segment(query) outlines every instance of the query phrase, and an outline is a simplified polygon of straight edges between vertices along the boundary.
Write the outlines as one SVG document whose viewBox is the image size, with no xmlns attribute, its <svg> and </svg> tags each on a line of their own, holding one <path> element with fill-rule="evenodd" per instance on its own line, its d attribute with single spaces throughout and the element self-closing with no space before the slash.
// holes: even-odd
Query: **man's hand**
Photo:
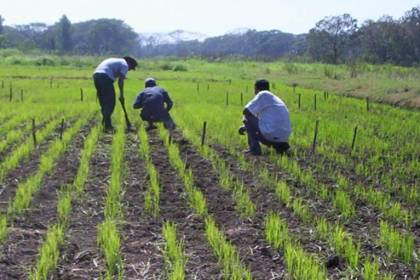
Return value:
<svg viewBox="0 0 420 280">
<path fill-rule="evenodd" d="M 239 128 L 238 133 L 241 135 L 245 135 L 246 131 L 246 128 L 247 127 L 243 126 Z"/>
</svg>

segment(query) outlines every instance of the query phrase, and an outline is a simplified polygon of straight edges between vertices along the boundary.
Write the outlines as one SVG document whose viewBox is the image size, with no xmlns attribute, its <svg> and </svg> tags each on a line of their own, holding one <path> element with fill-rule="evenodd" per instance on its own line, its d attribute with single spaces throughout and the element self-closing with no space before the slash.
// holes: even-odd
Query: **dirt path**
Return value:
<svg viewBox="0 0 420 280">
<path fill-rule="evenodd" d="M 104 134 L 99 140 L 96 151 L 91 159 L 90 168 L 84 194 L 82 198 L 74 202 L 69 227 L 66 234 L 66 239 L 60 262 L 56 273 L 51 279 L 66 279 L 70 280 L 83 279 L 98 279 L 105 269 L 105 265 L 100 252 L 97 246 L 97 226 L 103 221 L 104 217 L 103 211 L 104 207 L 106 192 L 110 177 L 110 155 L 112 139 L 112 135 Z"/>
<path fill-rule="evenodd" d="M 167 152 L 162 141 L 155 130 L 149 133 L 149 141 L 151 149 L 153 163 L 157 169 L 161 185 L 161 201 L 160 205 L 161 215 L 160 217 L 162 221 L 170 221 L 176 223 L 178 238 L 183 240 L 185 254 L 187 255 L 188 260 L 186 266 L 186 271 L 187 279 L 223 279 L 221 269 L 209 246 L 205 236 L 203 221 L 197 217 L 189 206 L 184 192 L 183 185 L 178 176 L 176 171 L 170 164 Z"/>
<path fill-rule="evenodd" d="M 252 219 L 241 219 L 239 215 L 235 210 L 235 204 L 233 200 L 231 192 L 223 190 L 219 183 L 218 175 L 212 166 L 211 162 L 201 157 L 192 145 L 177 131 L 174 136 L 174 142 L 178 143 L 180 147 L 181 155 L 187 161 L 187 165 L 192 169 L 194 179 L 198 188 L 202 191 L 206 198 L 209 212 L 215 219 L 218 225 L 226 234 L 229 239 L 238 249 L 242 261 L 250 267 L 252 275 L 255 279 L 283 279 L 285 276 L 285 270 L 282 255 L 272 249 L 265 241 L 263 227 L 263 217 L 259 215 Z"/>
<path fill-rule="evenodd" d="M 32 205 L 27 214 L 20 217 L 15 218 L 11 227 L 6 241 L 2 247 L 2 252 L 0 262 L 0 279 L 20 279 L 27 278 L 28 269 L 35 264 L 39 247 L 42 243 L 49 225 L 56 223 L 57 214 L 56 210 L 58 198 L 58 191 L 63 185 L 72 183 L 77 171 L 79 164 L 79 155 L 80 151 L 83 147 L 84 140 L 91 127 L 91 123 L 82 127 L 81 131 L 72 141 L 68 149 L 58 161 L 53 173 L 45 178 L 41 189 L 33 197 Z"/>
<path fill-rule="evenodd" d="M 305 203 L 316 217 L 324 217 L 329 221 L 337 220 L 337 214 L 331 203 L 321 200 L 307 191 L 305 186 L 303 186 L 287 173 L 279 168 L 266 157 L 260 157 L 256 158 L 248 155 L 247 161 L 254 161 L 256 168 L 265 167 L 269 170 L 272 175 L 286 182 L 292 190 L 295 196 L 303 198 Z M 362 217 L 357 217 L 342 225 L 346 231 L 352 235 L 354 240 L 361 242 L 361 255 L 374 255 L 385 260 L 388 258 L 388 254 L 381 246 L 377 245 L 378 228 L 375 224 L 374 216 L 370 209 L 364 205 L 358 205 L 358 212 L 365 212 Z M 387 262 L 385 270 L 391 272 L 398 279 L 413 279 L 414 275 L 412 270 L 404 264 L 397 261 Z M 232 162 L 236 162 L 237 158 L 233 155 L 229 153 L 225 147 L 218 145 L 214 145 L 215 150 L 222 156 Z"/>
<path fill-rule="evenodd" d="M 26 181 L 29 177 L 37 171 L 42 156 L 48 149 L 53 141 L 57 139 L 59 135 L 60 125 L 57 125 L 56 130 L 48 136 L 46 138 L 42 143 L 39 143 L 37 147 L 33 150 L 28 158 L 22 161 L 18 167 L 8 172 L 3 182 L 0 182 L 0 209 L 2 213 L 6 212 L 9 201 L 15 196 L 16 190 L 19 183 Z M 69 128 L 74 122 L 74 120 L 65 122 L 65 129 Z"/>
<path fill-rule="evenodd" d="M 138 139 L 135 134 L 128 134 L 127 137 L 125 157 L 126 168 L 125 183 L 122 200 L 123 204 L 124 220 L 120 227 L 122 238 L 122 246 L 121 250 L 124 262 L 124 279 L 162 279 L 164 271 L 164 262 L 162 254 L 159 248 L 162 242 L 161 233 L 161 226 L 160 219 L 154 219 L 148 216 L 144 211 L 144 195 L 148 188 L 148 175 L 145 166 L 145 162 L 139 157 L 138 144 Z"/>
</svg>

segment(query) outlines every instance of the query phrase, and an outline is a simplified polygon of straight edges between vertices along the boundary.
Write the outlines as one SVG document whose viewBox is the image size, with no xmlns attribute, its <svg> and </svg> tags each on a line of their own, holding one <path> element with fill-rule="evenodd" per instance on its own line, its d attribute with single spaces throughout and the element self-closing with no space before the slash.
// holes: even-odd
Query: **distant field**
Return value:
<svg viewBox="0 0 420 280">
<path fill-rule="evenodd" d="M 198 60 L 140 60 L 140 71 L 130 73 L 126 85 L 126 104 L 136 131 L 126 134 L 124 117 L 118 103 L 112 119 L 118 130 L 113 135 L 102 133 L 96 94 L 90 77 L 96 61 L 86 59 L 78 65 L 54 66 L 17 65 L 9 61 L 0 65 L 0 279 L 271 279 L 417 279 L 420 275 L 420 125 L 420 112 L 377 103 L 370 100 L 388 101 L 398 95 L 400 104 L 418 106 L 419 70 L 392 67 L 366 66 L 349 79 L 348 68 L 319 65 L 241 62 L 220 62 L 208 63 Z M 265 76 L 272 81 L 272 90 L 286 102 L 291 113 L 293 132 L 290 142 L 295 153 L 290 157 L 279 157 L 264 148 L 262 157 L 245 156 L 240 152 L 246 148 L 246 138 L 237 135 L 243 105 L 253 97 L 253 80 Z M 162 128 L 147 133 L 137 113 L 130 108 L 135 96 L 143 87 L 143 79 L 151 75 L 168 90 L 175 103 L 172 114 L 178 127 L 172 136 Z M 342 94 L 352 94 L 370 99 L 347 98 Z M 206 138 L 202 138 L 203 121 L 207 124 Z M 314 139 L 316 123 L 319 129 Z"/>
</svg>

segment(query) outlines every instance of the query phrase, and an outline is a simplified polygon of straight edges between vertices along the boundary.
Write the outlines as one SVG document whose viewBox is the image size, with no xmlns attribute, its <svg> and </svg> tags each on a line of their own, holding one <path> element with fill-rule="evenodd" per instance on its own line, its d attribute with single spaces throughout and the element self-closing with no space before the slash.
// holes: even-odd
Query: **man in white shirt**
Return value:
<svg viewBox="0 0 420 280">
<path fill-rule="evenodd" d="M 134 58 L 127 56 L 121 58 L 109 58 L 103 61 L 99 64 L 94 72 L 93 78 L 101 108 L 103 119 L 104 130 L 110 132 L 114 131 L 111 120 L 111 116 L 115 107 L 115 91 L 113 83 L 118 78 L 118 85 L 120 93 L 119 99 L 124 102 L 124 79 L 126 78 L 128 71 L 136 69 L 137 62 Z"/>
<path fill-rule="evenodd" d="M 245 107 L 243 112 L 244 116 L 244 126 L 239 129 L 239 133 L 243 135 L 247 132 L 249 149 L 245 152 L 254 155 L 261 155 L 261 151 L 260 142 L 268 146 L 274 147 L 277 153 L 282 154 L 289 151 L 290 147 L 288 143 L 288 139 L 292 131 L 291 126 L 288 109 L 284 102 L 279 98 L 269 91 L 269 82 L 266 80 L 257 80 L 255 84 L 255 96 Z"/>
</svg>

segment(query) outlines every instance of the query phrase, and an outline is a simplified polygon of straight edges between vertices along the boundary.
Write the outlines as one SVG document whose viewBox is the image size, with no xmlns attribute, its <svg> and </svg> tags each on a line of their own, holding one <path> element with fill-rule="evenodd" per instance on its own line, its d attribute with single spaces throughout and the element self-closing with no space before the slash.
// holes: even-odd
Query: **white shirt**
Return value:
<svg viewBox="0 0 420 280">
<path fill-rule="evenodd" d="M 282 100 L 269 91 L 261 91 L 244 107 L 247 109 L 256 117 L 258 118 L 259 129 L 265 139 L 274 142 L 287 142 L 292 130 L 290 121 L 288 108 Z"/>
<path fill-rule="evenodd" d="M 117 58 L 109 58 L 100 63 L 97 67 L 94 73 L 103 73 L 105 74 L 114 81 L 115 81 L 115 79 L 120 77 L 125 79 L 128 72 L 128 65 L 125 59 Z"/>
</svg>

